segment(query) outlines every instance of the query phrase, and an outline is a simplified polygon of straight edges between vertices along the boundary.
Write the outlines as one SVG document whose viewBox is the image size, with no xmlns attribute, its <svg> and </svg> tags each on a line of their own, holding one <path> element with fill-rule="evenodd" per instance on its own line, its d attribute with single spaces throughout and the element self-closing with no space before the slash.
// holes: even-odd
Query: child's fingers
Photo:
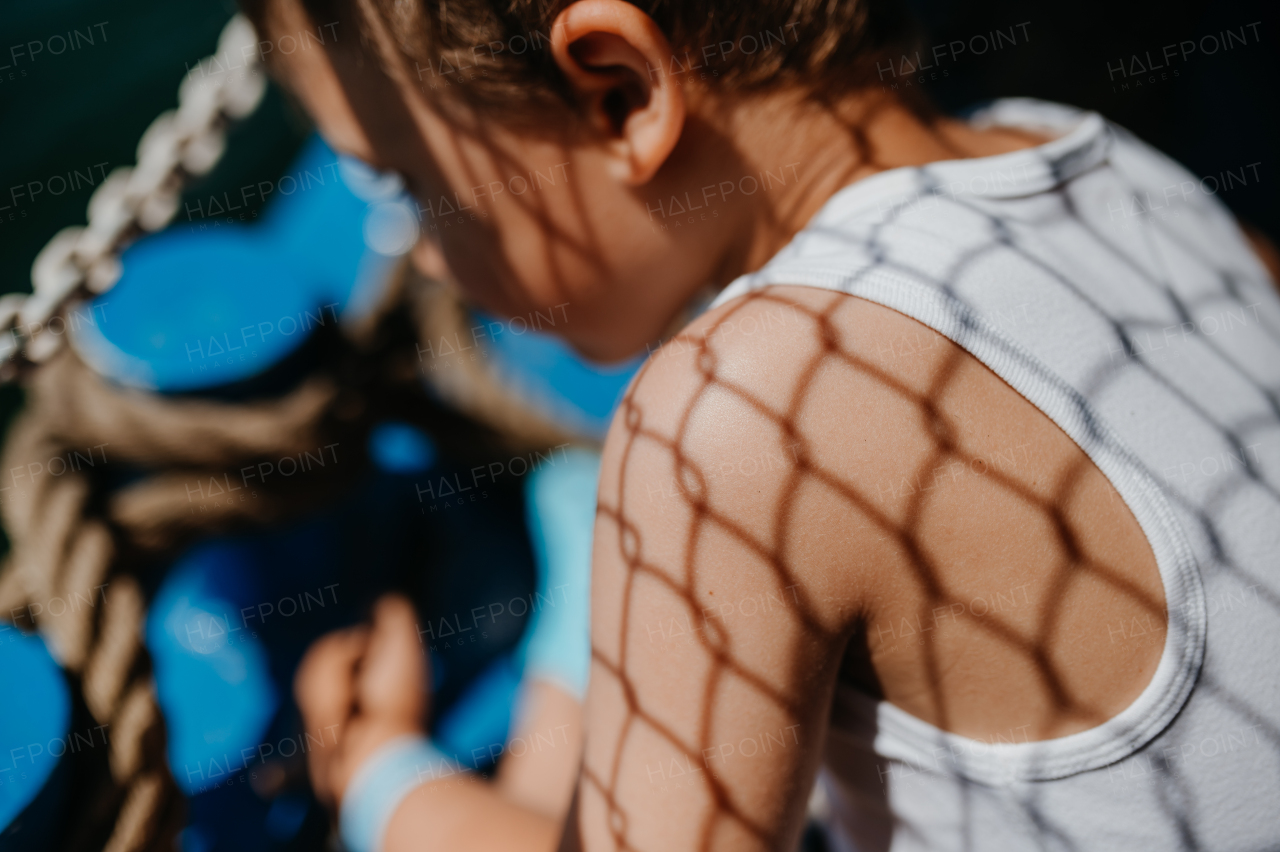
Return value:
<svg viewBox="0 0 1280 852">
<path fill-rule="evenodd" d="M 369 630 L 364 627 L 330 633 L 315 642 L 307 652 L 295 677 L 294 692 L 307 732 L 321 739 L 323 747 L 308 751 L 308 765 L 314 789 L 321 800 L 327 803 L 336 802 L 338 791 L 333 782 L 334 762 L 340 755 L 353 709 L 355 694 L 355 671 L 357 663 L 367 647 Z"/>
<path fill-rule="evenodd" d="M 405 598 L 397 596 L 384 596 L 375 606 L 374 621 L 367 652 L 361 664 L 357 685 L 357 701 L 361 714 L 380 716 L 416 727 L 421 726 L 426 707 L 425 686 L 425 661 L 420 645 L 414 608 Z"/>
<path fill-rule="evenodd" d="M 294 692 L 307 730 L 322 730 L 333 725 L 343 725 L 350 715 L 355 701 L 355 666 L 368 647 L 369 628 L 360 627 L 331 633 L 317 640 L 306 653 L 295 677 Z M 336 739 L 338 731 L 333 731 Z"/>
</svg>

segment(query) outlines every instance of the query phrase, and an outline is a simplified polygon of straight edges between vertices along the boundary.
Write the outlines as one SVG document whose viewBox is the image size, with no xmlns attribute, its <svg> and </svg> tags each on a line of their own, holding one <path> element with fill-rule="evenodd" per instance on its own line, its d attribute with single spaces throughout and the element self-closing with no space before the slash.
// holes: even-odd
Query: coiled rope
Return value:
<svg viewBox="0 0 1280 852">
<path fill-rule="evenodd" d="M 23 612 L 47 641 L 107 739 L 107 775 L 73 787 L 82 801 L 70 802 L 62 849 L 125 852 L 171 850 L 184 821 L 183 799 L 166 765 L 164 721 L 157 703 L 142 628 L 148 606 L 140 578 L 198 536 L 278 523 L 335 497 L 364 471 L 363 449 L 370 425 L 385 417 L 406 420 L 426 428 L 451 453 L 489 459 L 498 448 L 521 451 L 563 443 L 574 438 L 522 405 L 478 364 L 462 363 L 432 375 L 434 394 L 425 393 L 415 342 L 465 332 L 469 318 L 453 292 L 401 269 L 380 307 L 358 328 L 344 330 L 323 341 L 316 368 L 280 398 L 236 402 L 164 397 L 118 386 L 95 373 L 49 329 L 49 320 L 112 288 L 120 276 L 119 251 L 138 235 L 163 228 L 174 217 L 185 182 L 212 169 L 224 150 L 226 125 L 253 112 L 266 88 L 254 30 L 239 14 L 223 30 L 216 51 L 183 79 L 178 108 L 158 116 L 139 142 L 137 167 L 115 169 L 91 196 L 87 227 L 65 228 L 41 251 L 33 266 L 33 294 L 0 296 L 0 380 L 22 379 L 28 396 L 3 448 L 3 469 L 45 470 L 0 504 L 12 547 L 0 576 L 0 612 Z M 237 473 L 244 465 L 337 443 L 346 450 L 343 464 L 309 473 L 305 483 L 263 486 L 252 503 L 226 502 L 191 513 L 190 484 Z M 100 446 L 112 471 L 130 470 L 128 485 L 116 485 L 95 466 L 51 474 L 50 460 Z M 54 616 L 48 602 L 92 594 L 104 589 L 97 606 L 67 607 Z"/>
</svg>

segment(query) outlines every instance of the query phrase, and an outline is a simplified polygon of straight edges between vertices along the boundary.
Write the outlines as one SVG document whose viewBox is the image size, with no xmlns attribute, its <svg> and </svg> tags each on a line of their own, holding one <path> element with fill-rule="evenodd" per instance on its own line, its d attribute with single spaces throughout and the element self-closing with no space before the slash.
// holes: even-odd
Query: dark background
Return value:
<svg viewBox="0 0 1280 852">
<path fill-rule="evenodd" d="M 1199 177 L 1258 163 L 1256 183 L 1250 170 L 1248 184 L 1222 192 L 1219 196 L 1242 220 L 1280 242 L 1280 211 L 1277 207 L 1275 173 L 1280 146 L 1277 106 L 1280 101 L 1280 45 L 1275 27 L 1277 3 L 1258 0 L 1215 2 L 1096 0 L 1063 3 L 1001 0 L 979 3 L 955 3 L 944 0 L 910 0 L 924 28 L 926 45 L 974 36 L 1028 21 L 1026 43 L 1017 29 L 1018 44 L 975 57 L 962 55 L 948 67 L 953 75 L 924 86 L 939 105 L 952 111 L 991 97 L 1026 96 L 1067 103 L 1097 111 L 1173 157 Z M 1160 80 L 1161 71 L 1124 78 L 1119 70 L 1121 59 L 1131 71 L 1134 54 L 1144 66 L 1147 52 L 1159 64 L 1164 46 L 1232 30 L 1238 34 L 1243 25 L 1249 42 L 1206 56 L 1198 51 L 1173 61 Z M 1258 39 L 1246 25 L 1257 22 Z"/>
<path fill-rule="evenodd" d="M 939 65 L 951 75 L 919 83 L 944 110 L 955 110 L 998 96 L 1025 95 L 1087 107 L 1108 116 L 1203 176 L 1261 161 L 1258 180 L 1220 195 L 1239 216 L 1275 239 L 1280 236 L 1280 212 L 1270 199 L 1280 133 L 1277 129 L 1277 39 L 1260 0 L 1205 4 L 1186 1 L 1048 4 L 1019 0 L 955 3 L 945 0 L 913 0 L 927 47 L 1016 26 L 1017 43 L 982 55 L 962 54 Z M 159 112 L 177 105 L 177 89 L 187 67 L 214 51 L 219 31 L 237 7 L 225 0 L 186 0 L 179 4 L 148 0 L 78 0 L 71 3 L 6 3 L 0 10 L 0 68 L 0 140 L 0 216 L 0 292 L 30 289 L 31 260 L 60 228 L 81 224 L 92 187 L 13 201 L 9 188 L 108 161 L 107 169 L 133 164 L 138 138 Z M 307 132 L 306 120 L 273 89 L 264 105 L 234 133 L 219 168 L 189 191 L 192 197 L 234 189 L 247 182 L 278 177 Z M 1208 56 L 1198 52 L 1171 65 L 1180 75 L 1139 86 L 1110 69 L 1148 51 L 1158 61 L 1163 46 L 1257 23 L 1261 44 L 1247 28 L 1249 44 Z M 9 47 L 70 31 L 92 32 L 97 42 L 59 55 L 11 56 Z M 1122 81 L 1131 83 L 1128 91 L 1116 91 Z"/>
<path fill-rule="evenodd" d="M 1054 3 L 1002 0 L 973 4 L 931 0 L 910 0 L 922 26 L 926 57 L 931 46 L 1017 26 L 1017 42 L 979 56 L 967 53 L 938 66 L 949 74 L 919 83 L 943 109 L 955 111 L 992 97 L 1023 95 L 1076 104 L 1102 113 L 1178 159 L 1197 175 L 1214 175 L 1257 163 L 1246 184 L 1219 194 L 1240 218 L 1280 242 L 1280 210 L 1272 200 L 1280 139 L 1276 110 L 1279 55 L 1273 17 L 1266 17 L 1262 0 L 1235 2 L 1086 2 Z M 9 2 L 0 7 L 0 67 L 0 139 L 0 208 L 0 274 L 0 292 L 30 289 L 29 269 L 36 254 L 61 227 L 83 224 L 92 186 L 13 201 L 10 187 L 107 162 L 106 169 L 133 164 L 138 137 L 158 113 L 176 105 L 176 90 L 187 68 L 214 51 L 219 32 L 236 7 L 226 0 L 76 0 L 61 3 Z M 231 134 L 227 154 L 214 172 L 189 189 L 189 199 L 279 176 L 308 132 L 307 120 L 272 87 L 264 104 Z M 1133 56 L 1161 58 L 1161 47 L 1256 23 L 1246 45 L 1173 62 L 1177 77 L 1123 76 L 1113 69 Z M 92 32 L 96 42 L 58 55 L 12 56 L 11 47 L 69 31 Z M 16 389 L 0 388 L 0 429 L 19 402 Z"/>
<path fill-rule="evenodd" d="M 1259 0 L 1240 2 L 1097 2 L 1054 3 L 1002 0 L 974 4 L 932 0 L 912 0 L 928 47 L 1026 23 L 1016 31 L 1018 43 L 980 56 L 965 53 L 940 65 L 950 76 L 918 83 L 946 110 L 957 110 L 992 97 L 1022 95 L 1066 102 L 1098 111 L 1175 157 L 1200 176 L 1257 163 L 1259 179 L 1220 195 L 1239 216 L 1275 239 L 1280 236 L 1280 210 L 1269 202 L 1280 139 L 1276 106 L 1280 44 Z M 186 69 L 214 50 L 218 33 L 236 7 L 225 0 L 78 0 L 66 3 L 5 3 L 0 10 L 0 67 L 0 125 L 3 129 L 0 175 L 0 209 L 0 292 L 30 289 L 29 270 L 37 251 L 63 226 L 83 224 L 92 187 L 12 201 L 10 187 L 106 162 L 110 168 L 133 164 L 138 137 L 157 114 L 176 105 L 176 90 Z M 306 120 L 273 89 L 266 103 L 234 133 L 219 168 L 188 192 L 192 198 L 279 176 L 308 130 Z M 1208 56 L 1198 52 L 1171 65 L 1180 75 L 1118 92 L 1118 85 L 1150 76 L 1122 78 L 1108 67 L 1148 51 L 1158 60 L 1162 46 L 1259 22 L 1260 43 L 1248 29 L 1249 44 Z M 96 44 L 60 54 L 10 57 L 11 46 L 73 30 L 94 32 Z"/>
</svg>

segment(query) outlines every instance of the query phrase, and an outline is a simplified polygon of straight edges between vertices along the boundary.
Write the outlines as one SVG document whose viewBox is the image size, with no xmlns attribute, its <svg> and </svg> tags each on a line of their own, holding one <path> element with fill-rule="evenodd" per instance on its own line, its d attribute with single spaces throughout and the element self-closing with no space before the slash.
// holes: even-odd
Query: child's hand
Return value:
<svg viewBox="0 0 1280 852">
<path fill-rule="evenodd" d="M 295 694 L 307 731 L 320 730 L 326 744 L 307 753 L 312 783 L 319 799 L 336 808 L 352 777 L 364 760 L 384 743 L 400 735 L 422 732 L 428 704 L 427 663 L 419 645 L 414 609 L 403 597 L 387 596 L 377 602 L 372 626 L 353 628 L 328 634 L 316 642 L 305 655 L 295 680 Z"/>
</svg>

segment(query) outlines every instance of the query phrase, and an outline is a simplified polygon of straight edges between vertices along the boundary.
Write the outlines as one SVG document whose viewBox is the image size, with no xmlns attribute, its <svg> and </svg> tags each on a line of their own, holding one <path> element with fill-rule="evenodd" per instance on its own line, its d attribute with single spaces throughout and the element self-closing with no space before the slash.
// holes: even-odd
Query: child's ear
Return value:
<svg viewBox="0 0 1280 852">
<path fill-rule="evenodd" d="M 624 0 L 579 0 L 559 13 L 552 28 L 551 47 L 555 60 L 572 87 L 592 125 L 603 135 L 615 160 L 618 178 L 630 185 L 640 185 L 650 180 L 673 150 L 681 134 L 685 116 L 684 94 L 677 79 L 666 74 L 672 51 L 667 38 L 647 14 Z"/>
</svg>

